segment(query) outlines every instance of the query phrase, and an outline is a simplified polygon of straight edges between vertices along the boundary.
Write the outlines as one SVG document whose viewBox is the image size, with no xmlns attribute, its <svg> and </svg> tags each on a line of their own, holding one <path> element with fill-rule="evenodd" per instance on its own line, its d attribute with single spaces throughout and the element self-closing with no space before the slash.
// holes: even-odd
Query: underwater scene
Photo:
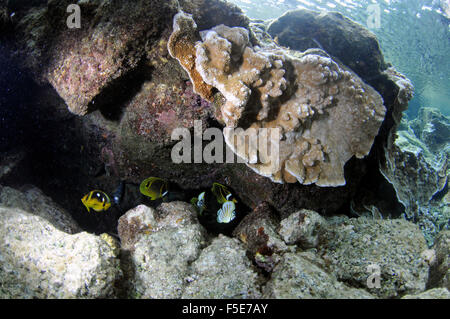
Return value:
<svg viewBox="0 0 450 319">
<path fill-rule="evenodd" d="M 0 0 L 0 298 L 5 299 L 278 299 L 450 299 L 450 194 L 448 185 L 450 173 L 450 0 L 25 0 Z M 179 314 L 207 314 L 210 308 L 196 308 L 190 305 Z M 266 313 L 263 304 L 248 311 Z"/>
</svg>

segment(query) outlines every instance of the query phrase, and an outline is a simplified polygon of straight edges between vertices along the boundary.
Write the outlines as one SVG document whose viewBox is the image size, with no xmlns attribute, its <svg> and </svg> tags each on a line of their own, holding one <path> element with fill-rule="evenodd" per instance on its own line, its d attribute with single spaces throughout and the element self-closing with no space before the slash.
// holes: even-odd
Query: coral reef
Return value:
<svg viewBox="0 0 450 319">
<path fill-rule="evenodd" d="M 11 208 L 0 206 L 0 249 L 1 295 L 6 298 L 48 297 L 53 298 L 91 298 L 104 297 L 153 298 L 374 298 L 399 297 L 422 294 L 430 272 L 427 289 L 448 286 L 448 237 L 445 232 L 438 239 L 434 250 L 427 250 L 423 236 L 415 224 L 402 220 L 380 220 L 337 218 L 324 219 L 312 211 L 299 211 L 281 222 L 267 204 L 262 204 L 240 222 L 232 238 L 220 234 L 211 240 L 205 229 L 199 223 L 196 212 L 190 203 L 179 202 L 162 203 L 155 209 L 142 205 L 135 207 L 120 218 L 118 230 L 121 244 L 107 233 L 97 236 L 83 232 L 71 235 L 57 229 L 44 218 L 30 214 L 17 207 Z M 368 273 L 366 268 L 370 264 L 380 265 L 381 289 L 367 288 Z M 32 203 L 46 202 L 32 206 L 34 213 L 44 216 L 42 209 L 54 205 L 38 189 L 31 188 L 39 199 Z M 8 188 L 7 193 L 22 203 L 22 209 L 30 209 L 24 195 Z M 300 232 L 292 232 L 287 222 L 293 220 L 304 224 Z M 438 294 L 446 297 L 443 289 L 426 292 L 424 296 Z M 308 246 L 314 249 L 304 250 Z"/>
<path fill-rule="evenodd" d="M 392 136 L 386 150 L 385 164 L 380 167 L 381 171 L 386 178 L 395 188 L 398 199 L 405 207 L 404 217 L 417 223 L 422 229 L 429 245 L 433 244 L 434 238 L 441 229 L 449 229 L 450 211 L 448 196 L 449 163 L 450 147 L 449 143 L 450 133 L 450 120 L 441 114 L 438 110 L 429 108 L 422 108 L 417 118 L 412 121 L 404 121 L 396 134 Z"/>
<path fill-rule="evenodd" d="M 122 1 L 80 0 L 83 15 L 82 30 L 67 30 L 65 23 L 67 0 L 35 1 L 5 4 L 0 0 L 0 83 L 6 90 L 0 97 L 0 184 L 0 204 L 0 295 L 4 297 L 103 298 L 386 298 L 447 296 L 448 282 L 448 230 L 443 230 L 429 250 L 418 227 L 412 221 L 320 216 L 332 213 L 347 213 L 355 194 L 381 186 L 370 178 L 379 174 L 379 163 L 386 147 L 388 160 L 404 156 L 394 152 L 394 134 L 414 89 L 408 79 L 386 64 L 373 34 L 338 14 L 289 13 L 266 29 L 264 23 L 250 24 L 240 9 L 223 0 L 139 0 L 132 6 Z M 172 129 L 180 127 L 192 131 L 195 119 L 202 121 L 202 132 L 209 127 L 244 128 L 236 137 L 242 138 L 253 129 L 280 128 L 281 157 L 279 163 L 213 164 L 173 163 L 170 157 Z M 448 167 L 443 164 L 436 179 L 426 179 L 439 160 L 447 160 L 448 124 L 440 114 L 424 110 L 421 119 L 410 122 L 396 149 L 407 144 L 408 153 L 422 154 L 417 168 L 411 158 L 394 168 L 399 177 L 414 170 L 407 183 L 428 183 L 418 205 L 448 210 Z M 187 202 L 191 195 L 210 186 L 217 181 L 232 189 L 241 206 L 234 231 L 214 237 L 210 225 L 200 224 L 197 213 Z M 81 196 L 92 189 L 101 189 L 110 195 L 122 180 L 125 186 L 123 200 L 103 214 L 88 214 L 80 202 Z M 182 202 L 149 201 L 140 194 L 138 184 L 152 175 L 167 178 L 172 192 L 184 198 Z M 264 151 L 257 146 L 242 150 L 234 135 L 225 135 L 226 142 L 239 156 L 251 161 L 254 149 L 263 161 Z M 369 288 L 367 266 L 380 265 L 382 289 Z M 293 33 L 304 34 L 303 44 L 295 45 Z M 418 171 L 424 168 L 427 176 L 416 177 Z M 399 189 L 398 197 L 407 196 L 406 189 Z M 11 100 L 12 92 L 24 93 Z M 295 23 L 306 23 L 303 31 Z M 368 205 L 374 213 L 379 208 Z M 120 242 L 114 238 L 117 229 Z"/>
<path fill-rule="evenodd" d="M 196 52 L 195 43 L 197 40 L 195 30 L 198 28 L 193 19 L 185 19 L 183 15 L 177 14 L 174 18 L 173 31 L 169 39 L 168 46 L 168 50 L 171 56 L 177 59 L 185 70 L 189 75 L 195 92 L 208 100 L 212 101 L 212 86 L 204 82 L 201 77 L 196 68 L 196 60 L 195 62 Z"/>
<path fill-rule="evenodd" d="M 1 30 L 0 36 L 8 36 L 9 41 L 0 53 L 2 57 L 9 47 L 19 59 L 7 64 L 8 68 L 0 68 L 0 72 L 8 70 L 10 65 L 19 64 L 21 69 L 5 73 L 10 80 L 4 83 L 10 92 L 22 91 L 23 86 L 32 87 L 21 96 L 28 96 L 28 101 L 19 101 L 20 106 L 0 108 L 0 121 L 7 120 L 8 126 L 1 125 L 3 139 L 8 147 L 14 147 L 17 140 L 24 141 L 33 151 L 27 153 L 24 161 L 29 167 L 20 166 L 14 173 L 8 173 L 8 181 L 33 175 L 33 180 L 23 181 L 38 186 L 62 205 L 68 208 L 83 228 L 99 233 L 114 229 L 120 212 L 101 217 L 85 216 L 78 208 L 79 199 L 70 195 L 87 192 L 91 187 L 99 187 L 108 193 L 116 188 L 119 179 L 135 184 L 152 175 L 163 176 L 186 191 L 206 187 L 216 181 L 229 185 L 238 193 L 244 204 L 252 209 L 265 200 L 283 217 L 304 208 L 315 210 L 321 214 L 333 213 L 348 203 L 357 191 L 370 186 L 372 182 L 363 181 L 364 176 L 378 169 L 377 153 L 392 128 L 391 113 L 395 113 L 398 107 L 394 102 L 397 86 L 388 76 L 379 72 L 370 83 L 382 96 L 388 111 L 371 154 L 363 160 L 349 160 L 345 166 L 345 186 L 334 188 L 317 187 L 314 183 L 308 186 L 293 183 L 279 184 L 262 177 L 244 164 L 173 164 L 169 154 L 173 145 L 170 134 L 174 127 L 192 128 L 193 120 L 202 120 L 202 129 L 212 126 L 220 126 L 216 119 L 222 121 L 221 109 L 224 103 L 222 94 L 216 93 L 212 104 L 195 93 L 188 74 L 177 60 L 171 58 L 168 49 L 176 3 L 142 0 L 132 7 L 120 2 L 113 2 L 103 7 L 98 1 L 84 1 L 81 5 L 84 29 L 67 32 L 62 28 L 54 29 L 53 25 L 64 23 L 60 18 L 67 14 L 58 9 L 65 1 L 29 5 L 26 9 L 16 9 L 16 20 L 11 22 L 16 31 L 13 35 Z M 67 98 L 62 99 L 45 78 L 41 78 L 56 60 L 52 52 L 60 52 L 70 61 L 93 54 L 101 61 L 112 61 L 109 55 L 121 50 L 119 46 L 115 47 L 116 33 L 106 40 L 106 46 L 119 50 L 77 52 L 84 45 L 81 40 L 111 32 L 111 25 L 107 23 L 111 9 L 121 14 L 113 19 L 118 33 L 129 27 L 132 31 L 122 39 L 130 41 L 130 49 L 108 71 L 120 70 L 117 78 L 102 78 L 102 72 L 87 73 L 88 79 L 86 86 L 93 82 L 97 83 L 86 96 L 94 96 L 88 106 L 79 104 L 81 110 L 93 111 L 82 117 L 75 117 L 64 110 L 73 103 Z M 238 8 L 224 1 L 214 0 L 179 1 L 180 8 L 193 16 L 199 30 L 209 30 L 221 24 L 246 29 L 250 43 L 246 47 L 259 54 L 265 52 L 266 44 L 276 52 L 281 50 L 273 42 L 261 41 L 249 28 L 249 21 Z M 127 187 L 123 210 L 130 209 L 140 204 L 139 194 L 131 187 Z M 330 24 L 329 32 L 338 37 L 347 37 L 350 29 L 356 42 L 367 32 L 362 29 L 343 28 L 337 33 Z M 311 150 L 304 162 L 313 165 L 324 151 L 314 140 L 307 143 Z M 10 89 L 16 74 L 26 74 L 40 81 L 40 85 L 22 81 Z M 76 81 L 68 81 L 68 92 L 74 92 L 73 99 L 84 98 Z M 146 12 L 151 2 L 154 7 L 149 16 L 150 22 L 143 26 L 141 12 Z M 293 67 L 282 65 L 286 72 L 283 77 L 290 83 L 293 78 Z M 7 112 L 19 112 L 17 126 Z M 322 51 L 312 51 L 305 57 L 318 55 L 327 60 Z M 111 157 L 109 153 L 102 157 L 100 152 L 104 148 L 113 152 Z M 155 26 L 147 35 L 136 32 Z M 31 173 L 24 175 L 16 172 L 27 167 Z M 287 86 L 283 93 L 287 96 L 294 91 Z M 259 99 L 256 95 L 250 99 L 249 106 Z M 81 75 L 68 73 L 73 80 Z M 244 114 L 243 121 L 252 114 Z M 345 18 L 342 23 L 353 23 Z M 274 79 L 279 78 L 281 73 L 276 73 Z M 72 41 L 66 41 L 66 37 L 73 37 Z M 374 55 L 381 55 L 380 51 L 374 51 Z M 132 64 L 123 65 L 128 59 Z M 18 130 L 27 134 L 15 134 Z M 196 39 L 201 40 L 200 33 Z M 4 104 L 3 95 L 0 102 Z"/>
<path fill-rule="evenodd" d="M 237 143 L 234 132 L 225 131 L 225 141 L 237 155 L 246 160 L 249 166 L 261 175 L 269 177 L 276 182 L 299 182 L 306 185 L 314 183 L 320 186 L 336 186 L 345 184 L 343 165 L 353 156 L 361 158 L 368 154 L 385 114 L 385 107 L 379 94 L 351 71 L 336 63 L 323 52 L 306 52 L 296 57 L 289 55 L 287 51 L 255 47 L 250 44 L 248 31 L 243 28 L 230 28 L 224 25 L 219 25 L 210 30 L 199 32 L 202 39 L 195 44 L 196 49 L 195 70 L 186 68 L 192 78 L 197 79 L 199 73 L 203 81 L 219 90 L 227 101 L 221 108 L 222 119 L 228 128 L 245 127 L 246 131 L 237 133 Z M 281 136 L 270 137 L 267 149 L 274 143 L 279 143 L 279 158 L 270 159 L 263 153 L 262 146 L 245 142 L 245 137 L 262 128 L 279 128 Z M 169 48 L 177 46 L 177 41 L 184 43 L 195 38 L 196 32 L 195 23 L 189 15 L 178 13 L 174 19 L 174 36 L 169 43 Z M 190 25 L 182 30 L 191 34 L 180 39 L 176 36 L 183 25 Z M 173 55 L 184 65 L 185 56 Z M 192 51 L 187 50 L 184 54 L 193 60 Z M 266 158 L 253 159 L 256 154 Z M 195 91 L 202 96 L 202 91 Z M 261 134 L 256 138 L 263 138 Z"/>
</svg>

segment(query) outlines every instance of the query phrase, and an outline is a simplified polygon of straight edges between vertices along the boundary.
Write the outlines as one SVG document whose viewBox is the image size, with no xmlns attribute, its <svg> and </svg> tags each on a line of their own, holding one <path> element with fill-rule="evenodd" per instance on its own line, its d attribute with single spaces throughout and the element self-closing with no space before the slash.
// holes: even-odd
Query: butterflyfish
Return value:
<svg viewBox="0 0 450 319">
<path fill-rule="evenodd" d="M 98 190 L 93 190 L 84 196 L 81 200 L 89 212 L 90 212 L 90 208 L 97 212 L 105 211 L 109 209 L 111 206 L 111 201 L 108 195 L 102 191 Z"/>
<path fill-rule="evenodd" d="M 222 206 L 222 208 L 218 210 L 217 215 L 217 222 L 220 223 L 228 223 L 230 222 L 236 217 L 235 212 L 235 203 L 232 201 L 226 201 Z"/>
<path fill-rule="evenodd" d="M 156 200 L 163 197 L 167 195 L 168 191 L 168 185 L 167 181 L 161 178 L 155 177 L 150 177 L 146 179 L 140 184 L 140 192 L 144 195 L 150 197 L 151 200 Z"/>
<path fill-rule="evenodd" d="M 234 199 L 230 199 L 232 196 L 231 192 L 227 189 L 227 187 L 219 183 L 213 183 L 213 185 L 211 189 L 212 192 L 215 196 L 216 197 L 219 204 L 223 204 L 229 200 L 233 202 L 233 203 L 237 203 L 237 200 L 233 198 Z"/>
<path fill-rule="evenodd" d="M 205 197 L 205 192 L 201 192 L 198 197 L 195 197 L 191 199 L 191 203 L 195 206 L 198 211 L 198 212 L 201 216 L 203 212 L 206 208 Z"/>
</svg>

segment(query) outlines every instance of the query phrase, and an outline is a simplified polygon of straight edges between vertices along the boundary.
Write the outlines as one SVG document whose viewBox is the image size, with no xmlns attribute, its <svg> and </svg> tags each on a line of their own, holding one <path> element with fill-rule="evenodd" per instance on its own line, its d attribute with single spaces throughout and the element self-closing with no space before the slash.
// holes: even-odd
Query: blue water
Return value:
<svg viewBox="0 0 450 319">
<path fill-rule="evenodd" d="M 320 10 L 337 11 L 370 29 L 378 37 L 386 62 L 392 63 L 398 70 L 406 75 L 414 84 L 416 93 L 414 98 L 410 103 L 407 113 L 411 117 L 415 117 L 420 107 L 435 107 L 440 109 L 443 114 L 450 116 L 450 21 L 440 6 L 439 0 L 320 0 L 229 0 L 242 8 L 251 19 L 273 19 L 278 17 L 288 10 L 303 8 L 314 10 Z M 379 25 L 370 24 L 370 13 L 369 6 L 380 6 L 380 16 Z"/>
</svg>

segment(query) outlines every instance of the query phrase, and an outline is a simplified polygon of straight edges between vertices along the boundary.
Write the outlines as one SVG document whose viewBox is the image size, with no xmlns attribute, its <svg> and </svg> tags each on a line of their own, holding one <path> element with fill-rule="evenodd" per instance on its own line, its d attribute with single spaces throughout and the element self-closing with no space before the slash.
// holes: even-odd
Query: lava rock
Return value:
<svg viewBox="0 0 450 319">
<path fill-rule="evenodd" d="M 402 219 L 390 220 L 378 220 L 368 219 L 364 217 L 354 219 L 344 218 L 334 218 L 329 220 L 326 233 L 320 239 L 319 253 L 339 280 L 349 283 L 353 286 L 362 287 L 368 287 L 369 276 L 373 274 L 374 270 L 379 268 L 380 288 L 371 288 L 369 292 L 382 298 L 393 298 L 408 294 L 420 293 L 425 290 L 429 267 L 423 257 L 422 252 L 428 248 L 424 238 L 418 226 Z"/>
<path fill-rule="evenodd" d="M 276 230 L 279 224 L 279 220 L 276 215 L 267 203 L 262 203 L 255 208 L 250 214 L 246 215 L 233 232 L 233 236 L 241 241 L 259 266 L 263 267 L 266 271 L 271 271 L 275 263 L 278 259 L 277 255 L 282 252 L 287 250 L 287 246 L 281 239 Z"/>
<path fill-rule="evenodd" d="M 196 298 L 213 298 L 217 299 L 228 298 L 234 299 L 247 298 L 257 298 L 261 296 L 257 273 L 254 269 L 250 261 L 247 257 L 243 245 L 236 240 L 220 234 L 209 246 L 203 249 L 198 259 L 192 263 L 192 272 L 186 279 L 188 283 L 182 297 L 187 299 Z"/>
<path fill-rule="evenodd" d="M 319 12 L 303 9 L 298 10 L 289 11 L 271 23 L 268 28 L 268 32 L 273 38 L 278 37 L 279 44 L 295 50 L 305 51 L 309 48 L 321 48 L 333 56 L 338 58 L 365 80 L 384 70 L 386 67 L 380 47 L 375 35 L 364 27 L 337 12 Z"/>
<path fill-rule="evenodd" d="M 154 227 L 156 227 L 157 223 L 155 215 L 156 213 L 155 209 L 148 207 L 144 205 L 140 205 L 135 208 L 129 211 L 125 214 L 119 218 L 118 229 L 118 234 L 121 240 L 121 245 L 123 249 L 133 250 L 135 243 L 139 240 L 139 235 L 145 232 L 149 233 L 152 232 Z"/>
<path fill-rule="evenodd" d="M 302 248 L 307 249 L 317 247 L 319 242 L 319 236 L 323 229 L 326 223 L 325 219 L 315 212 L 308 210 L 301 210 L 294 213 L 281 221 L 278 232 L 286 243 L 286 244 L 291 245 L 296 244 Z"/>
<path fill-rule="evenodd" d="M 168 204 L 163 204 L 156 210 L 147 208 L 142 205 L 126 213 L 119 221 L 119 234 L 124 243 L 122 254 L 122 266 L 125 272 L 127 296 L 133 298 L 180 298 L 186 284 L 185 279 L 188 275 L 190 264 L 200 256 L 201 248 L 206 245 L 206 232 L 196 218 L 196 213 L 192 205 L 180 202 L 173 202 Z"/>
<path fill-rule="evenodd" d="M 0 186 L 0 205 L 11 208 L 20 209 L 43 218 L 49 222 L 59 230 L 71 234 L 83 231 L 81 229 L 68 212 L 57 204 L 49 197 L 44 194 L 41 190 L 33 186 L 31 186 L 26 190 L 22 192 L 13 188 Z"/>
<path fill-rule="evenodd" d="M 269 281 L 265 287 L 264 292 L 264 298 L 283 298 L 287 299 L 294 298 L 307 299 L 314 298 L 365 299 L 371 299 L 375 297 L 363 289 L 350 288 L 338 281 L 335 276 L 325 271 L 322 265 L 324 261 L 319 261 L 315 255 L 306 252 L 300 253 L 288 253 L 284 254 L 282 260 L 275 268 Z"/>
<path fill-rule="evenodd" d="M 121 275 L 118 258 L 116 258 L 112 248 L 101 238 L 84 232 L 73 235 L 60 231 L 44 218 L 26 212 L 17 208 L 6 208 L 0 205 L 0 284 L 0 298 L 103 298 L 114 297 L 116 293 L 114 285 Z"/>
</svg>

